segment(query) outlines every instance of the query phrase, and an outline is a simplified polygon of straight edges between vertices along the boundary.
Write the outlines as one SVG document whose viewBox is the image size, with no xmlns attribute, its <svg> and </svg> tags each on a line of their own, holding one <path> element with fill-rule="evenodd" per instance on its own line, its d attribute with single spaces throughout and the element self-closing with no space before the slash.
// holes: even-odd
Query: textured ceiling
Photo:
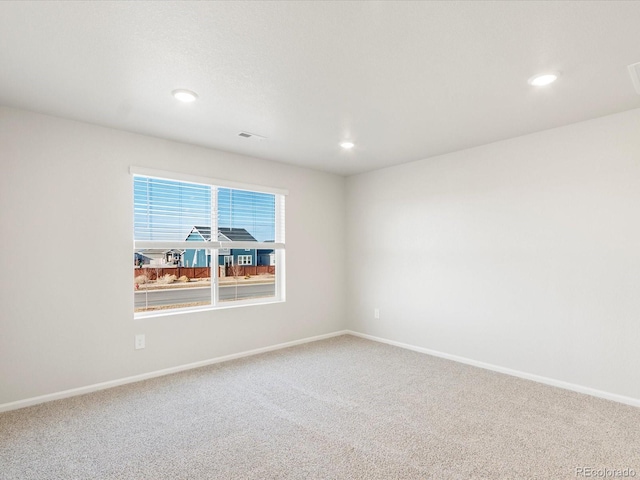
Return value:
<svg viewBox="0 0 640 480">
<path fill-rule="evenodd" d="M 0 2 L 0 104 L 31 110 L 346 175 L 415 160 L 639 107 L 640 96 L 635 93 L 625 66 L 640 61 L 640 2 L 212 2 L 4 2 Z M 559 81 L 545 89 L 530 87 L 526 81 L 532 74 L 553 69 L 563 72 Z M 194 89 L 201 97 L 193 104 L 179 104 L 169 93 L 176 88 Z M 264 141 L 246 140 L 236 135 L 242 130 L 269 137 Z M 342 139 L 353 139 L 357 147 L 346 153 L 337 145 Z"/>
</svg>

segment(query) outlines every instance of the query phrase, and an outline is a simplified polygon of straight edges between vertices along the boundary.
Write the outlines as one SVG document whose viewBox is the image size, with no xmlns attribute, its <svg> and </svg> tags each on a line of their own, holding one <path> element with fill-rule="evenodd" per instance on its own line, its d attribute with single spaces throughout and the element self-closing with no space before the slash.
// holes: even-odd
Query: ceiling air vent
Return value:
<svg viewBox="0 0 640 480">
<path fill-rule="evenodd" d="M 632 82 L 637 93 L 640 94 L 640 62 L 634 64 L 628 65 L 629 74 L 630 74 Z"/>
<path fill-rule="evenodd" d="M 239 137 L 256 140 L 264 140 L 267 138 L 266 137 L 252 133 L 243 131 L 238 134 Z"/>
</svg>

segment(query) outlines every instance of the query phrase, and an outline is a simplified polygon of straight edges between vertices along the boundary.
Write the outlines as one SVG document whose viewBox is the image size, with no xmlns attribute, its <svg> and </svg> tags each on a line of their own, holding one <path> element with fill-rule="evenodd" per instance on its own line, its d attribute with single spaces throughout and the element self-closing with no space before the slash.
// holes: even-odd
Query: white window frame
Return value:
<svg viewBox="0 0 640 480">
<path fill-rule="evenodd" d="M 129 170 L 132 177 L 137 176 L 210 185 L 210 186 L 274 194 L 276 205 L 275 231 L 276 237 L 274 242 L 241 242 L 217 241 L 213 240 L 200 242 L 188 241 L 139 241 L 134 240 L 133 251 L 152 248 L 183 249 L 204 248 L 208 250 L 211 258 L 216 260 L 211 267 L 211 304 L 205 306 L 178 308 L 145 312 L 134 312 L 134 318 L 145 318 L 239 307 L 244 306 L 286 302 L 285 245 L 285 198 L 289 191 L 284 189 L 250 184 L 197 176 L 181 173 L 132 166 Z M 272 297 L 226 301 L 220 302 L 218 298 L 219 272 L 218 264 L 219 252 L 228 249 L 274 249 L 276 265 L 275 295 Z M 217 231 L 217 225 L 212 225 L 212 232 Z"/>
<path fill-rule="evenodd" d="M 251 266 L 253 265 L 252 260 L 252 255 L 238 255 L 238 265 L 245 266 Z"/>
</svg>

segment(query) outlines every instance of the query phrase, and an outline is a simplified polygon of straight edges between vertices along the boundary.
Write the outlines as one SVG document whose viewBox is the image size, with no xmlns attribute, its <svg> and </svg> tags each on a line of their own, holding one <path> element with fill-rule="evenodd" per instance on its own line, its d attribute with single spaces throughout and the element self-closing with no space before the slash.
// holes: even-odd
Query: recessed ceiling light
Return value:
<svg viewBox="0 0 640 480">
<path fill-rule="evenodd" d="M 177 89 L 172 92 L 173 96 L 178 100 L 186 103 L 195 101 L 198 97 L 198 95 L 194 92 L 188 90 L 182 89 Z"/>
<path fill-rule="evenodd" d="M 532 76 L 528 81 L 529 84 L 535 86 L 545 86 L 551 84 L 559 78 L 560 74 L 556 72 L 552 72 L 554 73 L 549 73 L 539 74 Z"/>
<path fill-rule="evenodd" d="M 354 147 L 354 143 L 347 141 L 340 143 L 340 146 L 344 149 L 348 150 L 353 148 Z"/>
</svg>

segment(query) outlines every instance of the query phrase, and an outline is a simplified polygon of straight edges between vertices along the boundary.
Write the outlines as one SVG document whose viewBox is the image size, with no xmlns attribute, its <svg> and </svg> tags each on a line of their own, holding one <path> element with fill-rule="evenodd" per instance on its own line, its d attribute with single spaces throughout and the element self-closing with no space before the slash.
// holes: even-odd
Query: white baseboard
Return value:
<svg viewBox="0 0 640 480">
<path fill-rule="evenodd" d="M 151 372 L 86 386 L 12 402 L 0 404 L 0 413 L 27 407 L 51 401 L 85 394 L 118 386 L 201 367 L 209 365 L 277 350 L 347 334 L 348 331 L 345 330 L 301 339 L 233 354 Z"/>
<path fill-rule="evenodd" d="M 348 334 L 366 339 L 442 358 L 477 367 L 513 376 L 560 388 L 637 407 L 640 407 L 640 399 L 629 397 L 587 387 L 554 379 L 507 368 L 467 358 L 449 354 L 429 349 L 382 338 L 370 335 L 348 330 Z"/>
</svg>

